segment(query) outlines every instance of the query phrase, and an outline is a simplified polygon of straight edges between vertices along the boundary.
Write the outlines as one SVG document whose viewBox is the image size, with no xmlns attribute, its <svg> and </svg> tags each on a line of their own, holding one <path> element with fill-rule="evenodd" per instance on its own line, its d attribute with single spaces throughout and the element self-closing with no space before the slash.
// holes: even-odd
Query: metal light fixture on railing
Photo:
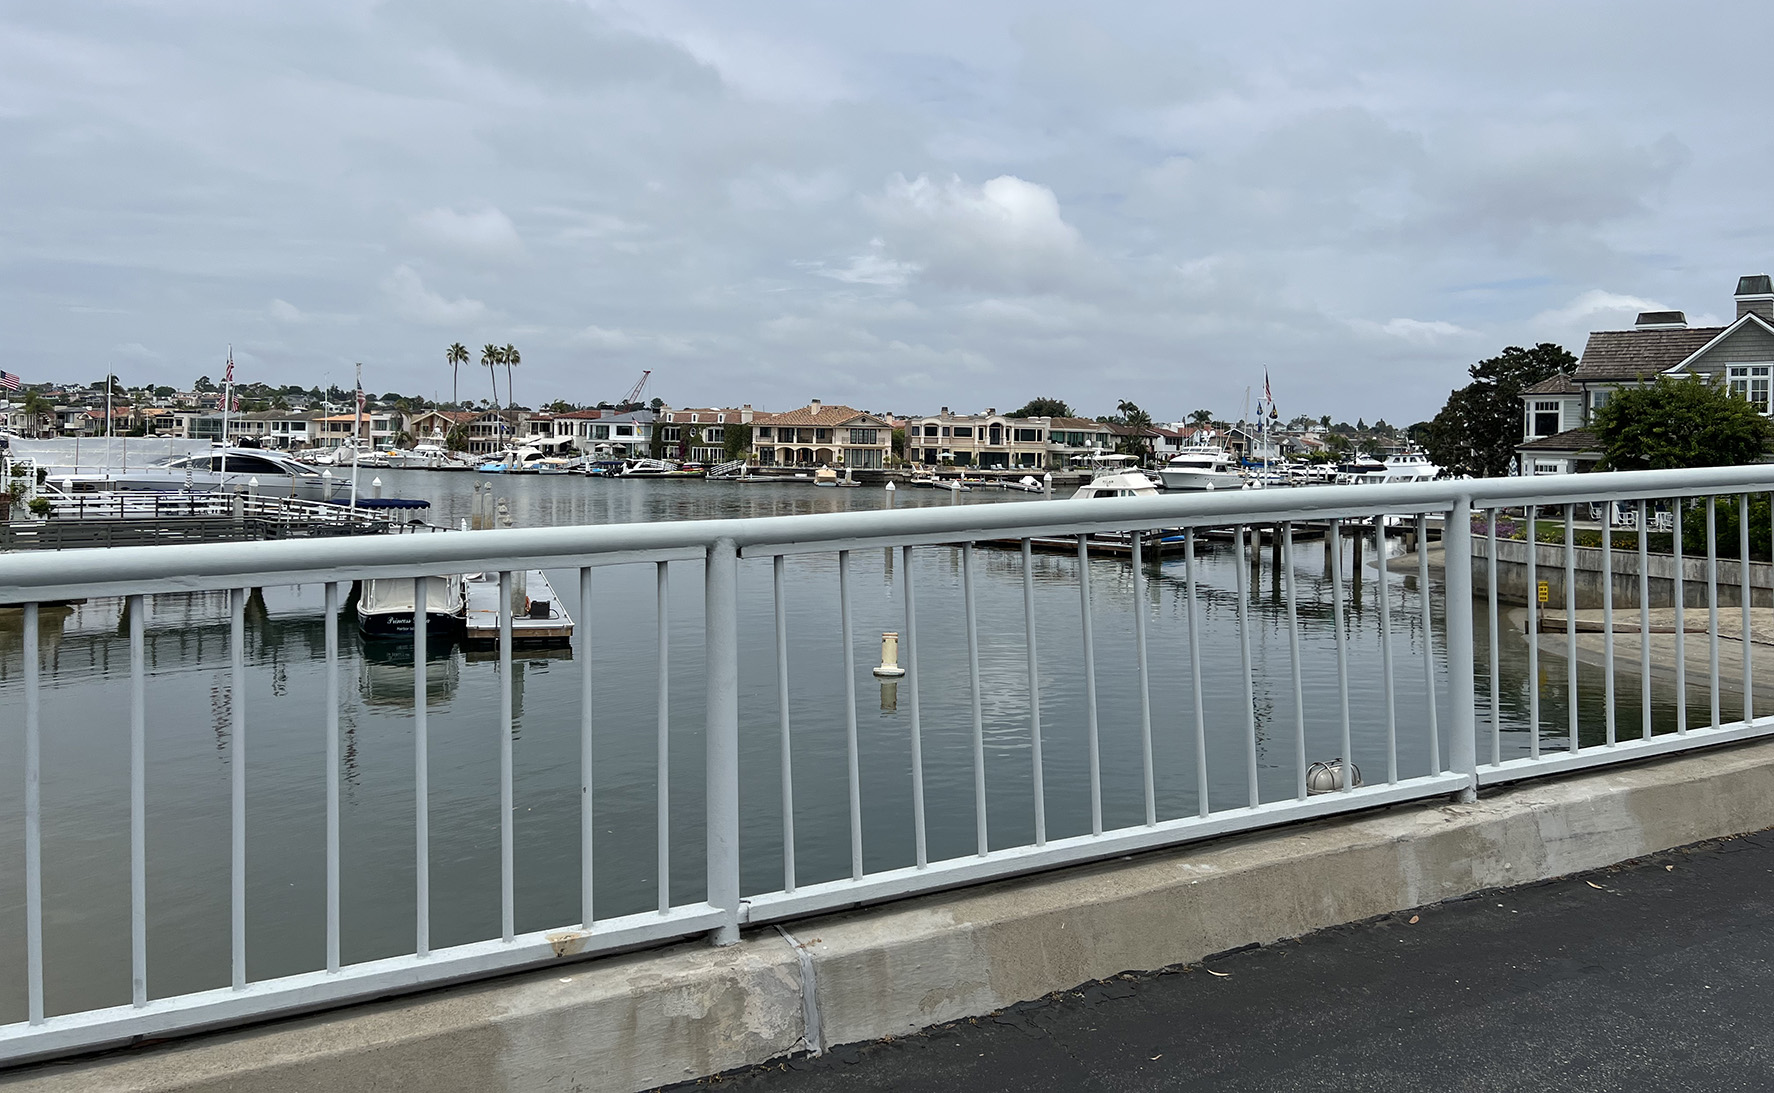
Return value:
<svg viewBox="0 0 1774 1093">
<path fill-rule="evenodd" d="M 1314 762 L 1308 769 L 1306 776 L 1307 791 L 1309 795 L 1316 795 L 1344 789 L 1345 765 L 1352 775 L 1352 788 L 1361 787 L 1364 783 L 1359 767 L 1352 763 L 1346 764 L 1340 756 L 1327 762 Z"/>
</svg>

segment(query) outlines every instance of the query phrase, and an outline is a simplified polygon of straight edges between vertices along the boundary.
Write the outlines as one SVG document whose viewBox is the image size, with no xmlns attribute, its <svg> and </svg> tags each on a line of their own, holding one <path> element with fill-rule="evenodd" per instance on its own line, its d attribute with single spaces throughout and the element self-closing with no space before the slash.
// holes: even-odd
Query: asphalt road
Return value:
<svg viewBox="0 0 1774 1093">
<path fill-rule="evenodd" d="M 1602 871 L 1461 899 L 1155 973 L 1126 975 L 901 1039 L 842 1047 L 675 1087 L 742 1091 L 845 1090 L 1214 1090 L 1283 1093 L 1309 1090 L 1774 1091 L 1774 833 L 1765 832 L 1670 852 Z"/>
</svg>

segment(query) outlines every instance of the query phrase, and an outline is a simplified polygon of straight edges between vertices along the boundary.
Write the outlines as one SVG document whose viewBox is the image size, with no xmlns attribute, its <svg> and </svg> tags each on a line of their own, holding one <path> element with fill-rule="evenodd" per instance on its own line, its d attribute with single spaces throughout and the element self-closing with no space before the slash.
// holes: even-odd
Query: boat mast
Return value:
<svg viewBox="0 0 1774 1093">
<path fill-rule="evenodd" d="M 233 365 L 231 343 L 228 348 L 228 353 L 224 379 L 224 396 L 222 406 L 221 452 L 219 473 L 225 476 L 226 466 L 229 416 L 232 400 Z"/>
<path fill-rule="evenodd" d="M 354 431 L 352 445 L 352 454 L 351 508 L 356 509 L 358 502 L 359 478 L 359 440 L 361 429 L 364 400 L 361 375 L 361 362 L 355 365 L 356 383 L 356 397 L 354 417 Z"/>
</svg>

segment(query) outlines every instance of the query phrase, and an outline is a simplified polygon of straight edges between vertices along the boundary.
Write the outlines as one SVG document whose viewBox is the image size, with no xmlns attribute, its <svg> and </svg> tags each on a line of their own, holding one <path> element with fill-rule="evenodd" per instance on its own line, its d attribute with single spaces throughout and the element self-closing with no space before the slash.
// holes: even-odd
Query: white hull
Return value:
<svg viewBox="0 0 1774 1093">
<path fill-rule="evenodd" d="M 1224 489 L 1241 489 L 1245 482 L 1237 473 L 1165 467 L 1158 470 L 1157 474 L 1165 489 L 1183 491 L 1198 491 Z"/>
</svg>

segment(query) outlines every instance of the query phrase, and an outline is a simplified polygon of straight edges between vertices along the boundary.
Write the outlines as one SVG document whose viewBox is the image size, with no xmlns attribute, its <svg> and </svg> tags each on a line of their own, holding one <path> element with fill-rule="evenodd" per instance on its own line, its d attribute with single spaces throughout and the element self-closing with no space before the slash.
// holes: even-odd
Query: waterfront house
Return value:
<svg viewBox="0 0 1774 1093">
<path fill-rule="evenodd" d="M 472 411 L 448 411 L 436 409 L 430 409 L 405 416 L 405 430 L 414 443 L 429 442 L 438 438 L 447 438 L 451 431 L 458 426 L 465 427 L 480 415 Z"/>
<path fill-rule="evenodd" d="M 978 415 L 955 414 L 943 406 L 938 415 L 906 418 L 905 427 L 907 459 L 919 463 L 1005 469 L 1014 468 L 1039 469 L 1045 467 L 1050 419 L 1043 417 L 1012 417 L 1000 414 L 993 407 Z"/>
<path fill-rule="evenodd" d="M 573 437 L 577 450 L 600 459 L 618 459 L 649 456 L 651 449 L 651 437 L 656 414 L 648 409 L 618 412 L 613 410 L 586 409 L 552 415 L 552 435 L 556 437 Z"/>
<path fill-rule="evenodd" d="M 803 408 L 779 413 L 756 412 L 753 416 L 752 454 L 764 466 L 839 466 L 858 469 L 884 469 L 892 447 L 892 428 L 888 419 L 843 405 L 826 405 L 816 398 Z"/>
<path fill-rule="evenodd" d="M 1062 469 L 1096 449 L 1113 450 L 1119 438 L 1112 425 L 1092 419 L 1056 416 L 1048 419 L 1049 431 L 1047 444 L 1048 468 Z"/>
<path fill-rule="evenodd" d="M 1568 376 L 1558 375 L 1523 391 L 1523 437 L 1516 450 L 1522 474 L 1568 473 L 1592 468 L 1601 459 L 1591 427 L 1593 415 L 1622 386 L 1639 385 L 1659 375 L 1699 377 L 1727 384 L 1731 391 L 1749 400 L 1764 415 L 1774 414 L 1774 283 L 1767 274 L 1740 277 L 1734 297 L 1736 318 L 1725 326 L 1689 327 L 1684 311 L 1640 312 L 1632 330 L 1591 332 L 1576 369 Z"/>
<path fill-rule="evenodd" d="M 737 408 L 688 408 L 682 409 L 662 408 L 659 413 L 660 426 L 664 431 L 664 440 L 670 457 L 708 464 L 724 462 L 727 426 L 750 425 L 756 416 L 750 404 Z"/>
</svg>

